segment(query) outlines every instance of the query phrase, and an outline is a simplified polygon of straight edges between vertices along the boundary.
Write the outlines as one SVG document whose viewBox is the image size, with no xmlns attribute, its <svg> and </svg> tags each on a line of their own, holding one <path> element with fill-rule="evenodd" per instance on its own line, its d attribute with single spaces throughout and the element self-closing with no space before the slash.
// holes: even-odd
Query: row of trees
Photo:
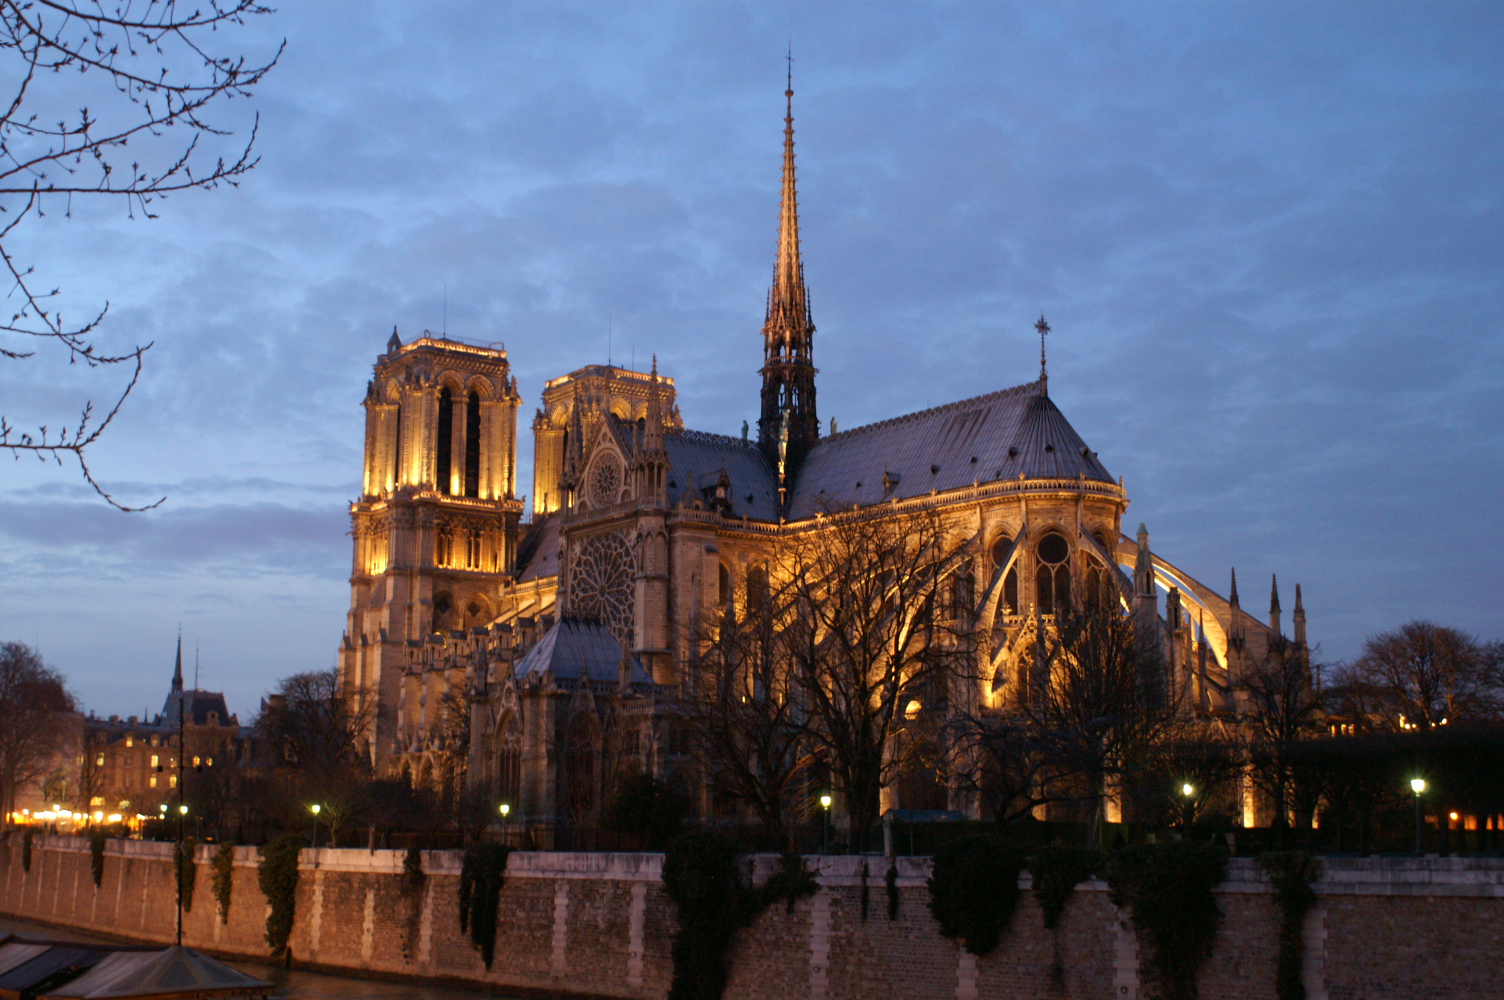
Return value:
<svg viewBox="0 0 1504 1000">
<path fill-rule="evenodd" d="M 899 515 L 839 515 L 787 546 L 765 570 L 750 575 L 744 599 L 729 601 L 717 621 L 699 623 L 700 652 L 679 708 L 689 747 L 720 798 L 748 811 L 776 841 L 809 818 L 821 792 L 835 791 L 857 839 L 874 827 L 883 786 L 930 787 L 930 803 L 981 801 L 984 812 L 1006 826 L 1037 814 L 1039 808 L 1086 822 L 1090 842 L 1099 845 L 1109 803 L 1119 803 L 1126 817 L 1153 824 L 1184 823 L 1209 816 L 1234 825 L 1245 779 L 1255 786 L 1277 829 L 1309 828 L 1319 809 L 1371 817 L 1392 805 L 1378 790 L 1407 783 L 1373 768 L 1372 750 L 1352 741 L 1339 746 L 1322 737 L 1500 723 L 1504 700 L 1500 644 L 1482 645 L 1455 630 L 1419 621 L 1370 640 L 1360 658 L 1331 672 L 1323 687 L 1304 647 L 1276 639 L 1264 659 L 1243 665 L 1233 684 L 1237 713 L 1212 716 L 1190 709 L 1189 677 L 1171 677 L 1161 651 L 1158 619 L 1126 612 L 1115 594 L 1088 593 L 1041 628 L 1021 670 L 993 684 L 1004 693 L 1004 709 L 982 707 L 977 669 L 994 637 L 976 612 L 980 599 L 971 586 L 970 545 L 931 515 Z"/>
</svg>

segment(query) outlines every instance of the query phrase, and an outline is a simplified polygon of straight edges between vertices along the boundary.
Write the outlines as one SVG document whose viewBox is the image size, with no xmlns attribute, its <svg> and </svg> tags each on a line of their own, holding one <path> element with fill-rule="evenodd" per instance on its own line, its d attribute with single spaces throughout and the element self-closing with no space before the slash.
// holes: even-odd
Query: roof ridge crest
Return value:
<svg viewBox="0 0 1504 1000">
<path fill-rule="evenodd" d="M 1014 396 L 1027 394 L 1038 391 L 1039 382 L 1035 381 L 948 403 L 938 406 L 893 417 L 841 431 L 836 434 L 824 436 L 821 441 L 831 441 L 861 434 L 882 428 L 946 412 L 952 412 L 980 404 Z"/>
</svg>

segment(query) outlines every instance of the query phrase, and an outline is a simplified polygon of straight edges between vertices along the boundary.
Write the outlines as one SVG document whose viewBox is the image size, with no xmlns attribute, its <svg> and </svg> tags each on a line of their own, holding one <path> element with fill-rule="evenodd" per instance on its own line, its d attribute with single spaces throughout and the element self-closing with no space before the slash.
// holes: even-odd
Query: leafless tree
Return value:
<svg viewBox="0 0 1504 1000">
<path fill-rule="evenodd" d="M 779 654 L 789 665 L 788 677 L 802 717 L 804 734 L 841 791 L 856 847 L 861 845 L 878 816 L 881 790 L 904 766 L 900 748 L 918 743 L 906 738 L 925 715 L 942 709 L 970 664 L 967 627 L 945 596 L 965 565 L 967 538 L 948 531 L 936 514 L 854 510 L 829 513 L 813 530 L 793 536 L 769 568 L 770 590 L 780 625 Z"/>
<path fill-rule="evenodd" d="M 273 750 L 278 765 L 294 772 L 296 793 L 308 805 L 319 804 L 318 822 L 329 828 L 332 842 L 337 844 L 338 831 L 364 806 L 369 764 L 359 748 L 370 723 L 369 712 L 340 693 L 336 669 L 294 674 L 280 681 L 276 695 L 268 699 L 254 726 L 255 738 Z"/>
<path fill-rule="evenodd" d="M 1504 683 L 1497 646 L 1486 646 L 1459 630 L 1420 619 L 1368 639 L 1359 658 L 1335 672 L 1334 686 L 1344 699 L 1343 712 L 1362 722 L 1370 722 L 1390 731 L 1410 729 L 1430 730 L 1445 724 L 1498 721 L 1504 709 Z"/>
<path fill-rule="evenodd" d="M 0 646 L 0 820 L 8 824 L 20 789 L 45 777 L 52 769 L 57 758 L 64 750 L 75 704 L 62 676 L 46 665 L 35 651 L 22 643 L 8 642 Z"/>
<path fill-rule="evenodd" d="M 1323 713 L 1323 698 L 1313 685 L 1310 661 L 1306 650 L 1282 638 L 1273 639 L 1263 661 L 1252 665 L 1243 676 L 1249 702 L 1242 727 L 1253 781 L 1268 797 L 1274 807 L 1273 826 L 1281 832 L 1290 826 L 1290 808 L 1300 800 L 1310 807 L 1296 809 L 1304 826 L 1309 824 L 1314 805 L 1311 794 L 1312 776 L 1302 774 L 1301 743 L 1319 734 Z M 1307 787 L 1304 795 L 1297 795 L 1301 783 Z"/>
<path fill-rule="evenodd" d="M 790 680 L 784 623 L 788 593 L 770 591 L 765 573 L 757 572 L 739 609 L 735 600 L 698 630 L 697 657 L 677 709 L 679 725 L 690 754 L 704 768 L 717 791 L 730 800 L 743 803 L 755 813 L 770 843 L 785 848 L 789 822 L 798 820 L 797 792 L 813 758 Z"/>
<path fill-rule="evenodd" d="M 149 342 L 117 355 L 97 349 L 94 337 L 109 305 L 81 321 L 66 321 L 54 303 L 60 292 L 41 283 L 31 266 L 17 260 L 7 242 L 22 222 L 60 204 L 66 217 L 79 197 L 121 200 L 128 213 L 154 219 L 156 202 L 176 192 L 235 184 L 259 159 L 253 152 L 259 118 L 243 141 L 218 154 L 210 150 L 231 134 L 214 116 L 228 100 L 247 97 L 281 56 L 281 48 L 263 63 L 210 48 L 246 17 L 271 10 L 254 0 L 211 0 L 190 8 L 169 0 L 0 0 L 0 57 L 10 89 L 0 114 L 0 258 L 11 283 L 12 313 L 0 318 L 0 356 L 15 362 L 33 356 L 38 341 L 68 353 L 69 361 L 93 367 L 121 365 L 131 368 L 130 379 L 101 420 L 87 401 L 74 427 L 23 433 L 0 414 L 0 448 L 61 464 L 65 455 L 76 461 L 85 480 L 113 507 L 133 511 L 114 500 L 93 478 L 84 455 L 112 421 L 138 381 Z M 100 103 L 68 110 L 68 89 L 96 83 Z"/>
<path fill-rule="evenodd" d="M 1040 635 L 1038 663 L 1018 711 L 1035 733 L 1054 767 L 1056 779 L 1075 789 L 1073 795 L 1089 808 L 1088 837 L 1091 846 L 1100 848 L 1106 800 L 1113 794 L 1122 794 L 1178 732 L 1183 720 L 1180 687 L 1168 677 L 1165 663 L 1151 637 L 1142 634 L 1134 616 L 1124 612 L 1116 602 L 1098 602 L 1091 605 L 1064 609 Z"/>
</svg>

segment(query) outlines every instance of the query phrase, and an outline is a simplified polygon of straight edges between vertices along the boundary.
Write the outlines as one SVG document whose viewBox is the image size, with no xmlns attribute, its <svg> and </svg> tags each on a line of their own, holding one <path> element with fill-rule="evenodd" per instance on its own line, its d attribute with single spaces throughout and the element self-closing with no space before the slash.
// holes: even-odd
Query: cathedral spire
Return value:
<svg viewBox="0 0 1504 1000">
<path fill-rule="evenodd" d="M 819 437 L 812 355 L 813 325 L 801 260 L 793 133 L 791 59 L 787 88 L 782 183 L 778 248 L 763 330 L 765 353 L 760 417 L 758 425 L 759 443 L 771 461 L 776 461 L 781 432 L 787 427 L 787 464 L 790 475 L 796 472 L 804 455 Z"/>
<path fill-rule="evenodd" d="M 181 631 L 180 629 L 177 644 L 177 649 L 175 667 L 171 690 L 174 692 L 181 692 L 184 688 L 184 681 L 182 667 L 182 654 Z"/>
<path fill-rule="evenodd" d="M 1272 575 L 1271 582 L 1270 617 L 1270 628 L 1278 636 L 1281 631 L 1281 610 L 1278 593 L 1277 582 L 1277 575 Z"/>
<path fill-rule="evenodd" d="M 1298 646 L 1305 647 L 1307 643 L 1306 632 L 1306 615 L 1303 607 L 1301 585 L 1297 582 L 1295 590 L 1295 602 L 1293 614 L 1294 640 Z"/>
</svg>

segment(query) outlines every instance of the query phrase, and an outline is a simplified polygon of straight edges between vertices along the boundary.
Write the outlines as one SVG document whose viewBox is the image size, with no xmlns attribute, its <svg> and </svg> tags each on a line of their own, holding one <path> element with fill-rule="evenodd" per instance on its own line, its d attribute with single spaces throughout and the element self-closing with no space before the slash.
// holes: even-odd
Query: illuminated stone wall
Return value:
<svg viewBox="0 0 1504 1000">
<path fill-rule="evenodd" d="M 662 997 L 668 991 L 673 913 L 660 885 L 661 855 L 513 853 L 501 902 L 496 961 L 488 973 L 457 925 L 458 852 L 425 853 L 428 878 L 422 893 L 404 894 L 400 885 L 403 855 L 395 851 L 323 850 L 304 852 L 292 946 L 295 964 L 619 997 Z M 900 916 L 889 922 L 882 858 L 809 858 L 821 867 L 823 891 L 788 912 L 776 905 L 740 934 L 734 947 L 727 998 L 1062 998 L 1134 1000 L 1139 994 L 1136 941 L 1127 919 L 1112 906 L 1101 882 L 1085 883 L 1073 898 L 1056 933 L 1045 930 L 1029 893 L 997 951 L 977 960 L 938 935 L 926 905 L 929 859 L 899 859 Z M 1309 1000 L 1467 998 L 1495 995 L 1504 972 L 1504 859 L 1329 859 L 1307 927 L 1306 983 Z M 20 836 L 0 848 L 0 913 L 142 941 L 171 942 L 175 926 L 169 844 L 112 841 L 108 848 L 102 886 L 93 887 L 86 839 L 36 838 L 30 873 L 22 871 Z M 1224 923 L 1199 982 L 1202 1000 L 1272 1000 L 1277 916 L 1266 884 L 1252 861 L 1234 859 L 1218 896 Z M 254 848 L 237 849 L 231 919 L 221 924 L 210 886 L 211 847 L 200 848 L 194 907 L 184 918 L 186 943 L 230 956 L 265 960 L 265 901 L 257 888 Z M 867 917 L 862 919 L 863 864 L 867 865 Z M 761 879 L 774 859 L 758 858 Z"/>
</svg>

